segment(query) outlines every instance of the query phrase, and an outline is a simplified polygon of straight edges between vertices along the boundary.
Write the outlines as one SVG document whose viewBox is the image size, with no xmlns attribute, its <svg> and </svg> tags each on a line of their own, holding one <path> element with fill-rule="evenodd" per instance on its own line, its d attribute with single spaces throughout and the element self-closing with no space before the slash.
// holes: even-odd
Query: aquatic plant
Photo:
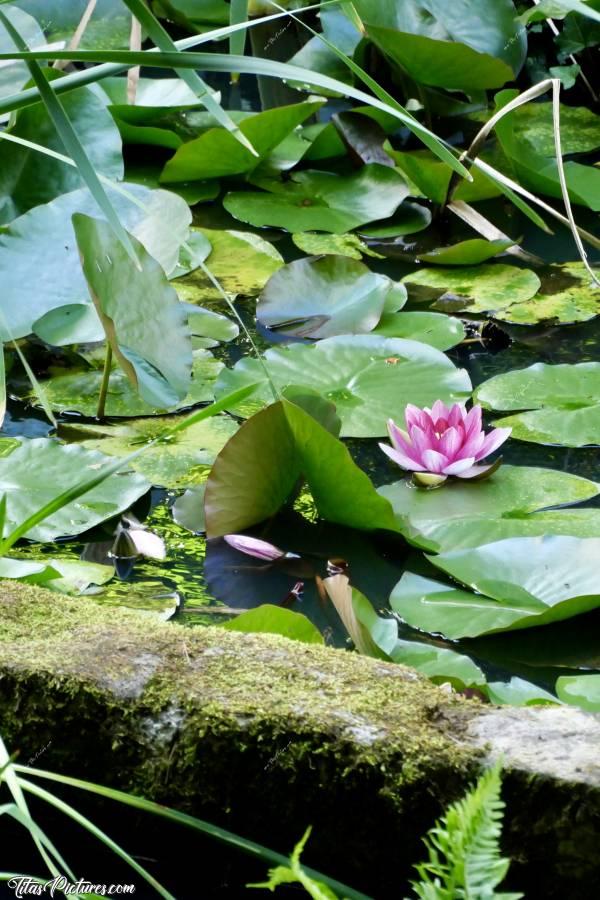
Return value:
<svg viewBox="0 0 600 900">
<path fill-rule="evenodd" d="M 399 466 L 412 472 L 414 482 L 427 487 L 438 487 L 450 476 L 466 479 L 482 478 L 491 474 L 498 468 L 498 462 L 483 466 L 478 464 L 503 444 L 511 434 L 511 428 L 497 428 L 486 434 L 482 426 L 482 411 L 480 405 L 474 405 L 468 412 L 463 405 L 455 403 L 450 409 L 440 399 L 430 408 L 421 409 L 411 404 L 406 407 L 405 416 L 407 432 L 399 428 L 391 418 L 388 422 L 388 432 L 392 446 L 380 443 L 381 450 Z"/>
</svg>

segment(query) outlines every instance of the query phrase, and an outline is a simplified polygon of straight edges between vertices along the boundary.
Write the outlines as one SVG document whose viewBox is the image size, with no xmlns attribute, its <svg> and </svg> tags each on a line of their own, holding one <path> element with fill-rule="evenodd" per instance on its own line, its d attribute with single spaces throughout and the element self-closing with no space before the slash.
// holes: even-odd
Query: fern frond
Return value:
<svg viewBox="0 0 600 900">
<path fill-rule="evenodd" d="M 473 788 L 462 799 L 451 805 L 444 816 L 435 825 L 424 839 L 429 859 L 415 867 L 421 880 L 412 884 L 416 895 L 421 900 L 517 900 L 524 895 L 496 893 L 495 888 L 505 879 L 510 861 L 501 856 L 500 843 L 503 815 L 505 805 L 500 796 L 501 784 L 501 767 L 497 765 L 484 773 Z"/>
</svg>

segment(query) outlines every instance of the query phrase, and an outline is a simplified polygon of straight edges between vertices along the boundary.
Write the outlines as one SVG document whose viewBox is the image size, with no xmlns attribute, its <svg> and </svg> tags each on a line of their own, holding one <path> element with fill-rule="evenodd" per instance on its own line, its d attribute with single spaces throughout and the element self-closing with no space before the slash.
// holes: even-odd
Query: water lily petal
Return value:
<svg viewBox="0 0 600 900">
<path fill-rule="evenodd" d="M 474 405 L 470 411 L 466 415 L 464 421 L 465 432 L 468 438 L 481 430 L 482 420 L 482 410 L 480 405 Z"/>
<path fill-rule="evenodd" d="M 425 467 L 400 450 L 394 448 L 384 443 L 379 443 L 380 449 L 394 462 L 402 468 L 412 471 L 426 471 Z"/>
<path fill-rule="evenodd" d="M 447 475 L 454 475 L 459 477 L 463 477 L 462 473 L 467 472 L 473 465 L 475 461 L 474 457 L 469 457 L 469 458 L 457 460 L 444 467 L 443 473 Z"/>
<path fill-rule="evenodd" d="M 426 410 L 423 410 L 412 404 L 407 404 L 405 411 L 405 419 L 407 427 L 409 430 L 411 426 L 416 425 L 424 429 L 426 427 L 429 420 Z"/>
<path fill-rule="evenodd" d="M 437 449 L 438 440 L 430 429 L 429 433 L 417 426 L 410 427 L 410 438 L 412 446 L 414 449 L 412 454 L 416 459 L 421 460 L 423 452 L 428 449 Z"/>
<path fill-rule="evenodd" d="M 493 430 L 486 436 L 477 458 L 482 459 L 497 449 L 507 440 L 511 433 L 512 429 L 510 428 L 498 428 Z"/>
<path fill-rule="evenodd" d="M 472 456 L 478 459 L 485 455 L 481 453 L 482 448 L 486 437 L 484 431 L 479 431 L 467 436 L 458 454 L 458 458 L 465 458 Z"/>
<path fill-rule="evenodd" d="M 409 444 L 409 435 L 402 429 L 398 427 L 394 421 L 390 418 L 387 422 L 387 429 L 392 446 L 403 449 Z"/>
<path fill-rule="evenodd" d="M 447 457 L 435 450 L 431 449 L 426 449 L 422 454 L 422 461 L 426 466 L 428 471 L 438 474 L 443 473 L 444 469 L 449 463 L 449 461 Z"/>
<path fill-rule="evenodd" d="M 159 536 L 145 529 L 127 529 L 126 532 L 131 540 L 138 554 L 145 557 L 158 560 L 164 560 L 166 557 L 165 543 Z"/>
<path fill-rule="evenodd" d="M 434 421 L 441 419 L 447 420 L 449 416 L 449 409 L 441 400 L 437 400 L 433 405 L 431 412 L 431 416 Z"/>
<path fill-rule="evenodd" d="M 462 445 L 461 433 L 459 431 L 456 427 L 449 427 L 443 434 L 440 439 L 438 447 L 439 451 L 449 458 L 451 460 L 455 458 Z"/>
<path fill-rule="evenodd" d="M 264 560 L 275 560 L 285 556 L 284 552 L 269 542 L 243 535 L 235 534 L 229 534 L 224 536 L 225 541 L 235 549 L 245 554 Z"/>
<path fill-rule="evenodd" d="M 458 478 L 469 479 L 481 477 L 487 472 L 494 468 L 495 463 L 487 465 L 473 465 L 468 469 L 460 473 L 456 473 Z"/>
<path fill-rule="evenodd" d="M 456 427 L 464 421 L 466 414 L 466 409 L 462 404 L 456 403 L 452 406 L 448 418 L 448 423 L 450 427 Z"/>
</svg>

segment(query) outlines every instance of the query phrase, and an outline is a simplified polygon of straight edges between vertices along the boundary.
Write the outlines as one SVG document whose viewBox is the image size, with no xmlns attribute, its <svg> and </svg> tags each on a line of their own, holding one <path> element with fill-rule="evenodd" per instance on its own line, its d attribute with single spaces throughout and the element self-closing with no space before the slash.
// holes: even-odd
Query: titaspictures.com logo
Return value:
<svg viewBox="0 0 600 900">
<path fill-rule="evenodd" d="M 40 897 L 54 897 L 60 894 L 68 896 L 81 896 L 90 895 L 111 897 L 124 896 L 134 896 L 136 889 L 134 884 L 96 884 L 82 879 L 76 882 L 70 882 L 63 876 L 57 876 L 51 880 L 46 881 L 24 876 L 15 876 L 8 881 L 8 887 L 13 890 L 15 898 Z"/>
</svg>

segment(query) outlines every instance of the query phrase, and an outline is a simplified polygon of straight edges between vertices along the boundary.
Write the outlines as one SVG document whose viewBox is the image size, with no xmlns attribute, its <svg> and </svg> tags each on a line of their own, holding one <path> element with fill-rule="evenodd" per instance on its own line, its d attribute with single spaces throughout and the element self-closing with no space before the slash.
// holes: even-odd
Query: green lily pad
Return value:
<svg viewBox="0 0 600 900">
<path fill-rule="evenodd" d="M 462 342 L 465 337 L 465 329 L 461 320 L 441 313 L 425 312 L 407 312 L 403 311 L 399 313 L 384 313 L 373 333 L 386 337 L 410 339 L 422 342 L 441 350 L 446 350 Z"/>
<path fill-rule="evenodd" d="M 3 311 L 10 333 L 2 335 L 4 340 L 28 335 L 32 331 L 34 323 L 51 310 L 67 305 L 87 303 L 93 306 L 82 270 L 71 220 L 73 213 L 98 214 L 97 204 L 87 189 L 81 189 L 61 196 L 47 204 L 33 208 L 0 231 L 0 268 L 3 273 Z M 143 244 L 148 252 L 168 274 L 176 267 L 181 244 L 187 239 L 191 214 L 189 208 L 182 199 L 167 191 L 152 191 L 139 185 L 123 185 L 136 202 L 126 198 L 119 193 L 111 192 L 111 200 L 124 227 Z M 95 340 L 103 340 L 104 333 L 99 319 Z M 0 325 L 0 338 L 4 331 Z"/>
<path fill-rule="evenodd" d="M 562 676 L 557 679 L 556 686 L 557 695 L 563 702 L 578 706 L 587 711 L 596 713 L 600 712 L 600 674 L 587 674 L 572 676 Z"/>
<path fill-rule="evenodd" d="M 516 11 L 510 0 L 478 0 L 476 11 L 469 0 L 449 4 L 443 0 L 413 0 L 408 4 L 399 4 L 392 0 L 356 0 L 356 8 L 367 29 L 367 36 L 409 76 L 421 84 L 448 89 L 477 90 L 501 86 L 516 75 L 524 62 L 526 51 L 525 29 L 516 21 Z"/>
<path fill-rule="evenodd" d="M 81 37 L 81 41 L 78 46 L 82 49 L 111 50 L 128 48 L 131 26 L 131 16 L 121 0 L 98 0 L 90 20 Z M 46 33 L 48 41 L 70 41 L 88 5 L 88 0 L 69 0 L 68 4 L 60 0 L 18 0 L 18 5 L 35 17 Z"/>
<path fill-rule="evenodd" d="M 210 241 L 212 250 L 205 263 L 208 269 L 227 293 L 231 295 L 254 296 L 262 289 L 268 280 L 285 262 L 274 246 L 260 236 L 245 232 L 201 228 L 197 229 L 193 228 L 191 232 L 199 232 Z M 176 280 L 174 284 L 182 300 L 200 305 L 210 301 L 222 300 L 222 296 L 201 268 L 198 268 L 183 277 Z"/>
<path fill-rule="evenodd" d="M 199 350 L 194 352 L 192 368 L 192 381 L 189 393 L 176 407 L 167 410 L 152 406 L 144 401 L 131 385 L 124 372 L 118 369 L 112 370 L 110 378 L 106 406 L 106 416 L 113 417 L 150 416 L 212 400 L 215 380 L 223 365 L 220 361 L 216 360 L 208 350 Z M 59 375 L 40 382 L 49 405 L 56 412 L 73 411 L 89 417 L 95 417 L 102 375 L 102 371 L 92 370 Z M 28 392 L 23 396 L 37 405 L 37 398 L 33 392 Z"/>
<path fill-rule="evenodd" d="M 459 546 L 472 546 L 471 540 L 481 543 L 488 528 L 506 528 L 529 527 L 536 517 L 529 514 L 552 507 L 578 503 L 596 496 L 600 490 L 600 486 L 594 482 L 568 473 L 542 468 L 504 465 L 487 480 L 471 483 L 457 479 L 434 491 L 414 488 L 408 479 L 379 487 L 379 493 L 391 502 L 402 533 L 415 544 L 434 550 L 453 547 L 453 534 L 456 529 Z M 561 510 L 544 515 L 553 515 L 561 517 L 568 514 Z M 547 521 L 540 527 L 551 528 Z"/>
<path fill-rule="evenodd" d="M 249 633 L 260 633 L 279 634 L 289 639 L 312 644 L 324 644 L 324 639 L 320 632 L 307 617 L 302 614 L 271 604 L 262 604 L 261 606 L 243 613 L 221 626 L 228 630 Z"/>
<path fill-rule="evenodd" d="M 409 193 L 409 188 L 402 176 L 394 169 L 378 164 L 369 164 L 349 176 L 316 171 L 305 171 L 293 174 L 288 182 L 269 182 L 271 192 L 229 192 L 223 200 L 224 207 L 234 217 L 257 227 L 269 225 L 286 229 L 291 232 L 320 231 L 342 234 L 366 223 L 391 216 Z"/>
<path fill-rule="evenodd" d="M 357 228 L 359 234 L 373 241 L 388 239 L 415 233 L 425 230 L 431 224 L 432 216 L 430 209 L 418 203 L 405 200 L 398 209 L 395 214 L 385 220 Z"/>
<path fill-rule="evenodd" d="M 572 262 L 553 266 L 540 270 L 541 286 L 539 291 L 532 299 L 522 302 L 516 302 L 494 314 L 495 318 L 512 323 L 527 325 L 548 321 L 564 324 L 570 324 L 589 320 L 600 314 L 600 300 L 598 292 L 582 262 Z"/>
<path fill-rule="evenodd" d="M 537 153 L 547 157 L 555 156 L 552 102 L 538 102 L 521 105 L 514 112 L 514 134 L 517 141 L 526 140 Z M 600 117 L 587 107 L 573 107 L 562 103 L 560 109 L 561 143 L 563 154 L 589 153 L 600 148 Z"/>
<path fill-rule="evenodd" d="M 385 308 L 394 313 L 406 303 L 406 289 L 386 276 L 371 272 L 363 263 L 341 256 L 306 257 L 287 264 L 272 275 L 262 292 L 257 305 L 257 318 L 264 326 L 302 337 L 323 338 L 341 334 L 355 334 L 369 332 L 377 325 Z"/>
<path fill-rule="evenodd" d="M 206 528 L 204 512 L 204 499 L 206 482 L 203 482 L 188 489 L 176 499 L 171 509 L 173 518 L 176 523 L 187 530 L 197 534 L 205 532 Z"/>
<path fill-rule="evenodd" d="M 597 555 L 600 551 L 600 538 L 583 539 L 563 536 L 548 536 L 531 538 L 513 538 L 475 548 L 449 552 L 429 558 L 435 566 L 475 592 L 450 587 L 406 572 L 392 593 L 390 600 L 393 609 L 411 625 L 429 631 L 440 632 L 450 638 L 471 637 L 514 629 L 531 627 L 566 619 L 600 606 L 600 588 L 597 575 Z"/>
<path fill-rule="evenodd" d="M 7 447 L 8 452 L 0 454 L 0 494 L 5 494 L 7 505 L 6 519 L 3 536 L 7 535 L 36 511 L 64 491 L 110 462 L 109 456 L 73 445 L 67 446 L 54 440 L 42 438 L 28 439 L 23 438 L 15 445 Z M 77 535 L 126 510 L 150 488 L 149 482 L 138 473 L 124 469 L 50 516 L 27 533 L 29 539 L 44 542 L 52 541 L 59 537 Z M 0 446 L 5 442 L 0 438 Z"/>
<path fill-rule="evenodd" d="M 231 533 L 237 533 L 274 515 L 290 497 L 301 476 L 307 482 L 319 514 L 326 520 L 365 530 L 384 528 L 395 529 L 394 518 L 388 502 L 378 495 L 368 477 L 353 461 L 346 447 L 300 407 L 286 400 L 281 400 L 255 415 L 230 439 L 215 461 L 206 484 L 205 501 L 206 528 L 208 537 L 216 537 Z"/>
<path fill-rule="evenodd" d="M 109 224 L 103 220 L 77 213 L 73 217 L 73 226 L 84 272 L 95 307 L 114 355 L 133 386 L 147 403 L 165 408 L 175 406 L 187 396 L 190 387 L 192 358 L 192 347 L 186 312 L 159 263 L 148 254 L 141 242 L 129 235 L 138 263 L 137 267 Z"/>
<path fill-rule="evenodd" d="M 215 347 L 221 342 L 228 342 L 236 338 L 239 334 L 239 326 L 227 316 L 203 308 L 190 305 L 189 310 L 188 323 L 193 336 L 202 338 L 205 342 L 204 347 Z"/>
<path fill-rule="evenodd" d="M 320 97 L 297 104 L 282 106 L 244 117 L 239 123 L 239 128 L 258 153 L 258 157 L 253 154 L 229 131 L 221 127 L 209 129 L 198 137 L 181 145 L 172 158 L 166 163 L 160 178 L 161 183 L 180 182 L 243 174 L 250 171 L 285 139 L 289 133 L 318 110 L 325 101 Z"/>
<path fill-rule="evenodd" d="M 344 256 L 361 261 L 363 255 L 379 258 L 383 258 L 382 255 L 372 250 L 354 233 L 343 234 L 342 235 L 306 232 L 291 235 L 293 242 L 299 249 L 310 255 L 330 254 Z"/>
<path fill-rule="evenodd" d="M 32 584 L 42 585 L 49 589 L 71 594 L 82 594 L 91 585 L 102 586 L 114 577 L 114 567 L 70 558 L 54 558 L 46 557 L 38 561 L 33 557 L 26 555 L 21 558 L 0 558 L 0 578 L 20 580 Z"/>
<path fill-rule="evenodd" d="M 342 423 L 341 436 L 373 437 L 386 435 L 386 420 L 390 417 L 402 422 L 407 402 L 423 407 L 431 404 L 438 398 L 451 402 L 465 400 L 470 390 L 470 382 L 466 372 L 456 368 L 442 352 L 419 342 L 368 335 L 345 335 L 324 339 L 313 345 L 296 344 L 286 348 L 273 348 L 266 351 L 264 360 L 274 384 L 281 390 L 290 385 L 312 388 L 334 403 Z M 233 369 L 222 370 L 215 388 L 217 398 L 247 384 L 257 383 L 261 386 L 238 407 L 229 411 L 246 418 L 266 405 L 272 398 L 264 370 L 257 359 L 246 358 L 239 361 Z"/>
<path fill-rule="evenodd" d="M 475 399 L 486 408 L 500 410 L 529 410 L 500 420 L 503 426 L 513 427 L 512 436 L 517 439 L 545 444 L 577 447 L 600 444 L 600 363 L 589 363 L 550 365 L 538 363 L 526 369 L 512 371 L 496 376 L 478 387 L 474 395 Z"/>
<path fill-rule="evenodd" d="M 0 149 L 0 223 L 10 222 L 33 207 L 46 203 L 61 195 L 85 186 L 85 182 L 77 168 L 28 148 L 6 141 L 1 141 Z M 96 88 L 82 87 L 65 94 L 61 101 L 68 117 L 91 163 L 98 174 L 116 181 L 122 180 L 124 171 L 121 140 L 118 129 L 107 107 L 105 95 Z M 24 140 L 39 144 L 56 152 L 65 153 L 64 146 L 43 103 L 37 103 L 18 111 L 14 125 L 7 132 Z M 50 82 L 60 75 L 51 69 L 43 69 Z"/>
<path fill-rule="evenodd" d="M 512 677 L 509 682 L 490 682 L 486 685 L 485 692 L 492 703 L 523 707 L 550 704 L 560 705 L 560 702 L 556 696 L 538 686 L 518 677 Z"/>
<path fill-rule="evenodd" d="M 237 423 L 227 415 L 221 415 L 204 420 L 152 447 L 132 462 L 131 467 L 142 474 L 151 484 L 171 489 L 183 488 L 203 482 L 215 458 L 225 444 L 237 430 Z M 155 417 L 136 419 L 126 424 L 87 425 L 82 427 L 79 434 L 86 437 L 81 446 L 113 456 L 126 456 L 142 445 L 158 437 L 166 430 L 177 424 L 181 417 Z M 70 433 L 67 429 L 60 432 L 64 434 Z"/>
<path fill-rule="evenodd" d="M 471 313 L 492 313 L 499 318 L 503 318 L 502 313 L 505 309 L 520 301 L 528 300 L 536 294 L 540 287 L 541 282 L 536 273 L 530 270 L 498 263 L 459 268 L 422 268 L 404 277 L 402 281 L 409 286 L 414 285 L 429 288 L 438 295 L 436 306 L 452 305 L 453 310 L 467 310 Z"/>
<path fill-rule="evenodd" d="M 441 265 L 460 266 L 475 266 L 503 252 L 509 247 L 513 246 L 514 242 L 510 240 L 486 240 L 477 238 L 460 242 L 456 244 L 438 248 L 424 253 L 418 254 L 417 258 L 422 261 Z"/>
</svg>

